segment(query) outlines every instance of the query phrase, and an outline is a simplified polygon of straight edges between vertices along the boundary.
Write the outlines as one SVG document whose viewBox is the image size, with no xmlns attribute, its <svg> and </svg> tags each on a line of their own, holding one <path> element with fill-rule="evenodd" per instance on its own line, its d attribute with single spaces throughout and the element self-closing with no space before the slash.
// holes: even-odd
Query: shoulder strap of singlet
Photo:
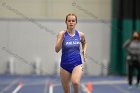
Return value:
<svg viewBox="0 0 140 93">
<path fill-rule="evenodd" d="M 76 35 L 80 37 L 79 33 L 76 29 L 75 35 Z"/>
<path fill-rule="evenodd" d="M 68 35 L 68 34 L 67 30 L 64 36 L 64 37 Z M 65 30 L 64 29 L 64 31 L 65 31 Z"/>
</svg>

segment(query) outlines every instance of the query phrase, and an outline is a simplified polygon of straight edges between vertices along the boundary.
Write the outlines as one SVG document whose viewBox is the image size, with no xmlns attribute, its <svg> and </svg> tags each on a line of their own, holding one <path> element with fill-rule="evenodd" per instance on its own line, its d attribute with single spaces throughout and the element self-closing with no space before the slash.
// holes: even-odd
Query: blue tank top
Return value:
<svg viewBox="0 0 140 93">
<path fill-rule="evenodd" d="M 78 63 L 76 62 L 81 63 L 82 63 L 81 59 L 80 50 L 80 37 L 78 31 L 75 31 L 75 35 L 74 36 L 70 36 L 68 32 L 65 33 L 64 39 L 62 45 L 62 53 L 61 60 L 61 64 L 69 64 Z"/>
</svg>

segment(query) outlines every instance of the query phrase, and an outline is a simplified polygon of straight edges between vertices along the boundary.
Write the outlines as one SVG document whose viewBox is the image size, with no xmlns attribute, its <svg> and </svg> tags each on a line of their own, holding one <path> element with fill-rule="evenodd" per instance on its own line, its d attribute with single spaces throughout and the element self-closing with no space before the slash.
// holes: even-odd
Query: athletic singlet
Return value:
<svg viewBox="0 0 140 93">
<path fill-rule="evenodd" d="M 78 66 L 78 65 L 82 64 L 82 62 L 80 52 L 80 37 L 78 31 L 75 31 L 75 35 L 74 36 L 70 36 L 68 32 L 65 33 L 64 39 L 62 45 L 62 50 L 61 63 L 61 67 L 71 73 L 73 71 L 74 67 Z"/>
</svg>

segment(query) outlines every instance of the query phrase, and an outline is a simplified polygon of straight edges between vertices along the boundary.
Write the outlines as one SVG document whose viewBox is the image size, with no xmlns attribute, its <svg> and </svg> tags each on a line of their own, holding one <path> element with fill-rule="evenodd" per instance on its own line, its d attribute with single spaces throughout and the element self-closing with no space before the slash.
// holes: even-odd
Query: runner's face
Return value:
<svg viewBox="0 0 140 93">
<path fill-rule="evenodd" d="M 66 25 L 67 23 L 67 28 L 70 29 L 74 29 L 76 25 L 76 17 L 74 16 L 68 16 L 67 18 Z"/>
</svg>

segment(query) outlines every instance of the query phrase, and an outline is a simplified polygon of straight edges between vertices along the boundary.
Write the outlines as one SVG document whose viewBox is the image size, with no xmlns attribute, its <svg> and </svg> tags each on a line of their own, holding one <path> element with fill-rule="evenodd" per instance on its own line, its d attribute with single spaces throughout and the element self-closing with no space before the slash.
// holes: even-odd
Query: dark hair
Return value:
<svg viewBox="0 0 140 93">
<path fill-rule="evenodd" d="M 67 20 L 69 15 L 70 16 L 75 16 L 76 20 L 76 24 L 77 22 L 77 18 L 76 14 L 72 13 L 69 13 L 66 17 L 65 23 Z"/>
</svg>

